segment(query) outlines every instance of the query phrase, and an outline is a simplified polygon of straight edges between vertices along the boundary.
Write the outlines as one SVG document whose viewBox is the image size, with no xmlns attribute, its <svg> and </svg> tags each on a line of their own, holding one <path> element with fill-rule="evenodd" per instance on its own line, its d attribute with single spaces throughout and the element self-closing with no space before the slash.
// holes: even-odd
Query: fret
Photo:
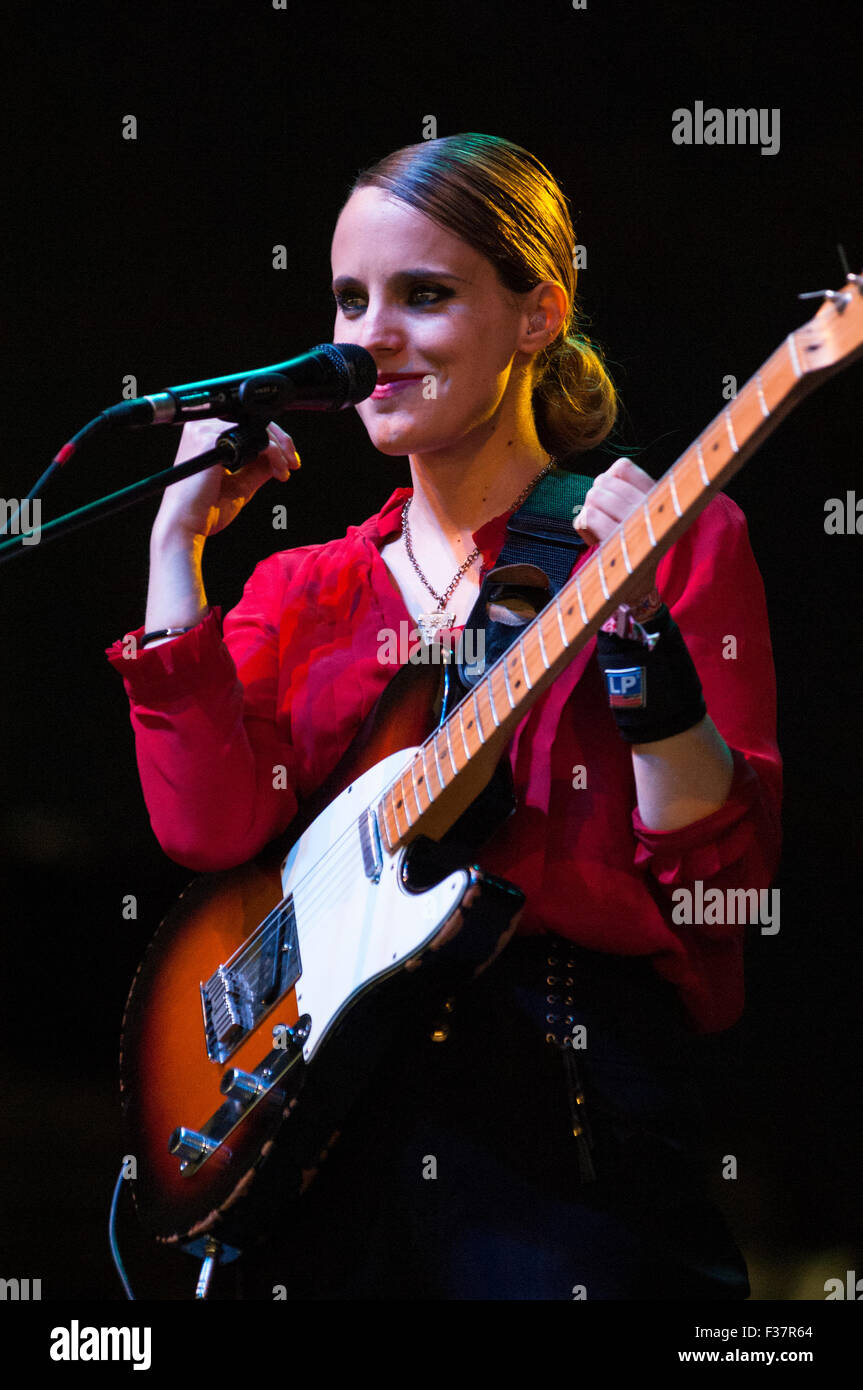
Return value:
<svg viewBox="0 0 863 1390">
<path fill-rule="evenodd" d="M 792 332 L 786 340 L 788 344 L 792 362 L 796 377 L 799 379 L 802 374 L 802 370 L 798 359 L 795 340 L 795 336 Z"/>
<path fill-rule="evenodd" d="M 414 766 L 415 762 L 415 757 L 410 762 L 411 780 L 412 788 L 418 816 L 422 815 L 422 808 L 420 804 Z"/>
<path fill-rule="evenodd" d="M 700 438 L 697 442 L 697 457 L 702 479 L 706 487 L 710 487 L 710 480 L 705 467 L 702 452 L 702 448 Z"/>
<path fill-rule="evenodd" d="M 545 669 L 547 670 L 551 667 L 547 656 L 542 629 L 541 619 L 537 621 L 536 627 L 538 635 L 541 655 Z"/>
<path fill-rule="evenodd" d="M 560 603 L 559 594 L 555 599 L 557 615 L 562 640 L 564 647 L 569 647 L 569 642 L 564 625 Z"/>
<path fill-rule="evenodd" d="M 532 689 L 532 684 L 526 663 L 523 641 L 523 634 L 518 643 L 520 651 L 526 686 L 528 690 Z"/>
<path fill-rule="evenodd" d="M 601 549 L 596 552 L 596 558 L 602 590 L 605 599 L 608 600 L 610 596 L 604 573 L 604 569 L 602 561 L 602 551 Z"/>
<path fill-rule="evenodd" d="M 723 413 L 725 418 L 727 430 L 732 449 L 736 453 L 739 451 L 732 425 L 730 414 L 730 406 L 727 405 Z"/>
<path fill-rule="evenodd" d="M 397 834 L 397 839 L 401 837 L 402 831 L 399 825 L 398 810 L 398 803 L 396 800 L 396 792 L 399 786 L 399 782 L 396 782 L 391 793 L 392 803 L 393 818 Z M 409 822 L 405 811 L 406 828 L 409 828 Z M 402 793 L 402 804 L 403 802 L 403 791 Z"/>
<path fill-rule="evenodd" d="M 679 519 L 682 515 L 682 511 L 679 502 L 673 468 L 669 475 L 669 480 L 673 506 L 676 514 Z"/>
<path fill-rule="evenodd" d="M 656 540 L 653 529 L 648 503 L 645 501 L 643 505 L 643 509 L 649 538 L 652 547 L 656 547 Z"/>
<path fill-rule="evenodd" d="M 437 744 L 437 733 L 436 731 L 431 740 L 434 753 L 437 773 L 441 790 L 446 786 L 442 772 Z"/>
<path fill-rule="evenodd" d="M 575 579 L 575 588 L 580 610 L 582 620 L 585 626 L 589 624 L 589 619 L 583 599 L 581 587 L 580 576 Z"/>
<path fill-rule="evenodd" d="M 474 705 L 475 725 L 479 736 L 481 745 L 486 741 L 482 727 L 477 697 L 477 692 L 475 687 L 472 696 Z"/>
<path fill-rule="evenodd" d="M 463 720 L 462 706 L 461 703 L 458 707 L 458 713 L 460 730 L 463 744 L 467 760 L 471 758 L 471 753 L 467 743 Z"/>
<path fill-rule="evenodd" d="M 392 789 L 389 789 L 381 799 L 380 805 L 382 809 L 383 820 L 386 833 L 384 837 L 388 845 L 392 846 L 398 840 L 399 836 L 397 821 L 391 809 L 387 807 L 387 801 L 392 802 Z M 394 833 L 391 833 L 389 823 L 391 820 Z"/>
<path fill-rule="evenodd" d="M 771 413 L 767 405 L 766 400 L 762 386 L 761 375 L 760 371 L 756 373 L 755 378 L 758 396 L 764 418 L 768 418 Z"/>
<path fill-rule="evenodd" d="M 507 669 L 507 659 L 505 655 L 502 663 L 502 667 L 506 691 L 510 704 L 512 710 L 516 707 L 516 702 L 514 701 L 510 686 L 508 670 Z"/>
<path fill-rule="evenodd" d="M 494 722 L 496 727 L 500 727 L 500 720 L 497 714 L 492 687 L 492 678 L 491 673 L 486 681 L 486 685 L 488 692 L 490 706 Z"/>
<path fill-rule="evenodd" d="M 627 572 L 630 576 L 633 572 L 633 568 L 630 562 L 626 541 L 624 527 L 625 526 L 621 525 L 620 535 L 621 539 L 621 547 L 624 561 Z"/>
<path fill-rule="evenodd" d="M 422 761 L 424 779 L 430 805 L 433 798 L 433 793 L 430 785 L 427 765 L 425 755 L 425 743 L 419 749 Z"/>
<path fill-rule="evenodd" d="M 407 804 L 407 797 L 406 793 L 408 785 L 405 780 L 405 773 L 402 773 L 398 782 L 398 787 L 401 794 L 404 815 L 409 828 L 412 823 L 412 816 Z"/>
<path fill-rule="evenodd" d="M 457 772 L 458 768 L 454 757 L 451 740 L 450 729 L 450 720 L 448 717 L 443 726 L 446 739 L 448 754 L 453 772 Z"/>
</svg>

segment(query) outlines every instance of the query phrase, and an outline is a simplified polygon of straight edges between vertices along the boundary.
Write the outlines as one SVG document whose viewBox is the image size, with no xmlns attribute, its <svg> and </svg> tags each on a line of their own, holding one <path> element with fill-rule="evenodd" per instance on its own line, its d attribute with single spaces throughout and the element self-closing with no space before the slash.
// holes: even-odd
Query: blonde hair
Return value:
<svg viewBox="0 0 863 1390">
<path fill-rule="evenodd" d="M 474 247 L 492 263 L 504 288 L 522 295 L 544 280 L 558 281 L 567 292 L 570 310 L 555 339 L 536 354 L 532 403 L 538 437 L 544 448 L 556 458 L 596 448 L 614 428 L 619 400 L 600 348 L 588 339 L 576 299 L 575 238 L 565 195 L 547 168 L 525 149 L 499 137 L 476 133 L 464 133 L 402 147 L 359 173 L 348 194 L 367 186 L 379 187 L 411 205 Z"/>
</svg>

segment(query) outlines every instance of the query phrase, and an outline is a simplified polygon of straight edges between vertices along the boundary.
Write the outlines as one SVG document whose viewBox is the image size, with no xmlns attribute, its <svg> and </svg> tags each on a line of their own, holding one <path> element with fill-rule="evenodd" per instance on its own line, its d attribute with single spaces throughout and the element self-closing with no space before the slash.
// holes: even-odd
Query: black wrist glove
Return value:
<svg viewBox="0 0 863 1390">
<path fill-rule="evenodd" d="M 703 719 L 707 711 L 699 678 L 683 637 L 667 606 L 663 604 L 656 614 L 641 625 L 648 633 L 659 633 L 659 640 L 652 650 L 637 640 L 599 631 L 597 635 L 597 655 L 604 677 L 610 705 L 622 737 L 630 743 L 647 743 L 667 738 L 691 728 Z"/>
</svg>

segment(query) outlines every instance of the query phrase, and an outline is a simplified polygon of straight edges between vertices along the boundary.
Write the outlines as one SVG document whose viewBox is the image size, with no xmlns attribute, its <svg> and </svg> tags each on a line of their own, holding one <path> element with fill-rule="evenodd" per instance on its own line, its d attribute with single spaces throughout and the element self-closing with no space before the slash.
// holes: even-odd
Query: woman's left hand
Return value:
<svg viewBox="0 0 863 1390">
<path fill-rule="evenodd" d="M 574 527 L 588 544 L 592 546 L 607 540 L 619 524 L 643 502 L 644 498 L 656 481 L 628 458 L 622 457 L 614 462 L 610 468 L 596 478 L 587 492 L 582 510 L 574 521 Z M 656 566 L 654 566 L 644 576 L 643 591 L 646 595 L 655 585 Z"/>
</svg>

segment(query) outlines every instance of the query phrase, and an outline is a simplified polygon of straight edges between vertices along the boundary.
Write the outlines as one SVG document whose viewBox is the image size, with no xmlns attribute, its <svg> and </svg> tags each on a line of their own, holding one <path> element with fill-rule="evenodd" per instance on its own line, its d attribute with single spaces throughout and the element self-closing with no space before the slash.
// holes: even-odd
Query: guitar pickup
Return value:
<svg viewBox="0 0 863 1390">
<path fill-rule="evenodd" d="M 288 898 L 268 917 L 259 930 L 231 960 L 218 966 L 213 975 L 200 985 L 206 1048 L 209 1059 L 222 1064 L 256 1027 L 273 1006 L 294 984 L 301 974 L 295 916 L 292 899 Z"/>
<path fill-rule="evenodd" d="M 383 855 L 377 819 L 374 809 L 370 807 L 364 813 L 359 822 L 359 830 L 364 869 L 367 878 L 374 883 L 379 883 L 383 867 Z"/>
</svg>

